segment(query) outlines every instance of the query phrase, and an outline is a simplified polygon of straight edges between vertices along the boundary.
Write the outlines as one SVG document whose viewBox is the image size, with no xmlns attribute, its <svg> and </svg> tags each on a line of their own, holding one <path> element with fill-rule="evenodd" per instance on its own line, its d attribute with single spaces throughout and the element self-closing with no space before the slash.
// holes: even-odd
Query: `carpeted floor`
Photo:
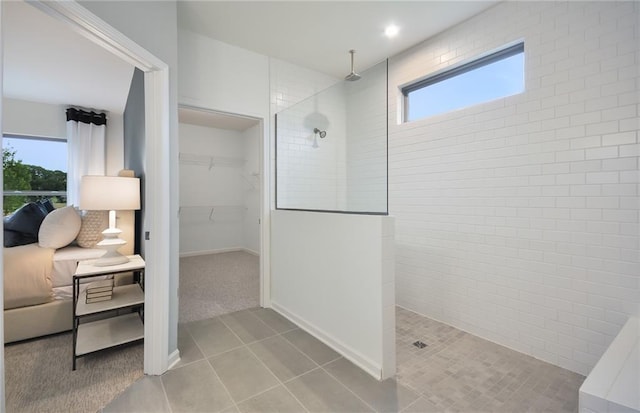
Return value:
<svg viewBox="0 0 640 413">
<path fill-rule="evenodd" d="M 180 258 L 179 318 L 179 322 L 182 323 L 206 319 L 231 312 L 259 306 L 259 257 L 245 252 L 239 251 Z"/>
<path fill-rule="evenodd" d="M 70 332 L 5 346 L 5 375 L 6 409 L 7 413 L 48 412 L 54 413 L 63 412 L 96 412 L 108 403 L 136 380 L 143 376 L 143 343 L 104 351 L 78 359 L 76 371 L 72 371 L 72 336 Z"/>
</svg>

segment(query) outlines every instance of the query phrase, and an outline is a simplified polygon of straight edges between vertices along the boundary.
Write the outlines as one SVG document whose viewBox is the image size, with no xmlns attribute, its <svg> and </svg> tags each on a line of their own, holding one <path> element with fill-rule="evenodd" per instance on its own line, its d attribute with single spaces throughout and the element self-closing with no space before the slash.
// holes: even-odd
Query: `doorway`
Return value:
<svg viewBox="0 0 640 413">
<path fill-rule="evenodd" d="M 170 140 L 169 66 L 162 61 L 94 15 L 82 6 L 74 2 L 43 2 L 35 1 L 30 3 L 70 29 L 77 32 L 94 43 L 135 66 L 145 73 L 145 110 L 146 128 L 144 138 L 146 145 L 145 161 L 148 177 L 144 197 L 147 205 L 144 227 L 146 232 L 152 234 L 152 238 L 146 242 L 146 271 L 155 275 L 146 285 L 145 296 L 146 319 L 145 325 L 144 358 L 144 373 L 149 374 L 163 374 L 169 365 L 169 348 L 171 321 L 169 317 L 170 277 L 171 269 L 177 262 L 177 252 L 172 256 L 170 241 L 171 230 L 177 226 L 177 221 L 170 194 L 165 188 L 176 186 L 171 185 L 170 170 L 175 166 L 171 159 Z M 4 379 L 4 357 L 0 356 L 0 378 Z M 4 404 L 4 385 L 0 382 L 0 398 Z M 0 327 L 0 335 L 3 329 L 3 321 Z"/>
<path fill-rule="evenodd" d="M 261 304 L 262 267 L 261 263 L 262 159 L 263 126 L 261 120 L 256 118 L 219 112 L 194 107 L 180 106 L 179 111 L 179 145 L 180 193 L 179 221 L 180 225 L 180 259 L 179 322 L 184 323 L 207 319 L 223 314 L 255 307 Z"/>
</svg>

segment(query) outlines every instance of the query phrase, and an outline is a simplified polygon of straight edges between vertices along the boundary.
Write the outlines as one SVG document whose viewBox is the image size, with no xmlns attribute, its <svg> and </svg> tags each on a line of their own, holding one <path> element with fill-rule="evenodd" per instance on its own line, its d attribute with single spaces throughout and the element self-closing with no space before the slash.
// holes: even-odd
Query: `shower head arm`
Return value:
<svg viewBox="0 0 640 413">
<path fill-rule="evenodd" d="M 351 56 L 351 73 L 355 73 L 354 66 L 354 56 L 355 50 L 351 49 L 349 52 Z"/>
</svg>

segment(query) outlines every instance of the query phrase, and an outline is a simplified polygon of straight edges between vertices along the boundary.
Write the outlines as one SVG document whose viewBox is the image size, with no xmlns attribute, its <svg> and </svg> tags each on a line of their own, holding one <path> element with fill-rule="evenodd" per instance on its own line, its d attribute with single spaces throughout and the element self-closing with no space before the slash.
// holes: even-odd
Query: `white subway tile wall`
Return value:
<svg viewBox="0 0 640 413">
<path fill-rule="evenodd" d="M 361 73 L 362 77 L 359 81 L 346 83 L 347 100 L 346 111 L 347 143 L 346 141 L 347 169 L 347 211 L 387 213 L 387 91 L 386 87 L 387 77 L 387 65 L 385 61 Z"/>
<path fill-rule="evenodd" d="M 396 217 L 396 292 L 399 305 L 581 374 L 587 374 L 630 315 L 639 313 L 640 297 L 638 170 L 638 93 L 640 50 L 640 2 L 504 2 L 390 60 L 389 99 L 389 159 L 390 213 Z M 401 123 L 400 86 L 441 69 L 463 62 L 520 39 L 525 39 L 525 93 L 409 123 Z"/>
<path fill-rule="evenodd" d="M 344 102 L 334 102 L 340 108 L 330 105 L 329 99 L 317 100 L 310 98 L 340 81 L 335 78 L 270 57 L 270 80 L 271 112 L 272 116 L 299 103 L 297 108 L 278 117 L 278 128 L 280 132 L 280 140 L 278 144 L 278 208 L 338 209 L 344 207 L 346 200 L 343 193 L 339 194 L 336 189 L 346 187 L 346 165 L 344 159 L 340 162 L 341 168 L 336 167 L 340 153 L 344 156 L 345 115 Z M 318 140 L 319 148 L 313 148 L 313 126 L 305 125 L 305 116 L 325 110 L 324 115 L 331 125 L 316 125 L 327 129 L 328 138 Z M 275 146 L 272 149 L 272 176 L 275 176 Z M 274 125 L 271 142 L 275 145 L 276 134 Z M 272 197 L 275 201 L 275 185 L 271 185 L 273 189 Z M 314 119 L 323 120 L 317 114 Z"/>
<path fill-rule="evenodd" d="M 277 164 L 278 208 L 387 213 L 387 118 L 386 63 L 382 63 L 362 73 L 363 78 L 357 82 L 343 82 L 272 59 L 272 110 L 277 110 Z M 314 132 L 314 127 L 327 133 L 324 139 Z M 340 82 L 328 88 L 321 88 L 331 82 Z"/>
</svg>

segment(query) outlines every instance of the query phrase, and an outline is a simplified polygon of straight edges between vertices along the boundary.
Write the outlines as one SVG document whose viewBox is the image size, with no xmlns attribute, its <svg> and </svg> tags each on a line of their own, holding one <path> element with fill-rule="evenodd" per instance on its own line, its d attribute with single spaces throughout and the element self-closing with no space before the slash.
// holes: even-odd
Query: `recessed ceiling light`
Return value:
<svg viewBox="0 0 640 413">
<path fill-rule="evenodd" d="M 394 37 L 398 34 L 399 30 L 399 27 L 393 24 L 390 25 L 385 28 L 385 35 L 390 38 Z"/>
</svg>

